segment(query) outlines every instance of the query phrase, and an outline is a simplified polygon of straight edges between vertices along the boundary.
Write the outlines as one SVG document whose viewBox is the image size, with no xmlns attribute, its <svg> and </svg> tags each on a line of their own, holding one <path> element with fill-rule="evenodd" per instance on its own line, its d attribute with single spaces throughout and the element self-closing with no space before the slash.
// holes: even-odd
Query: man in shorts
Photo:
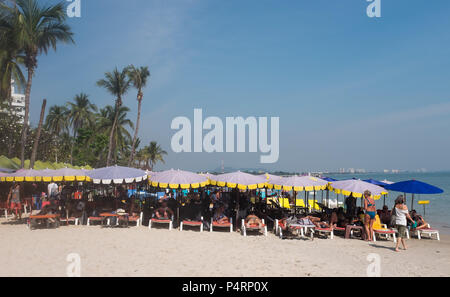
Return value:
<svg viewBox="0 0 450 297">
<path fill-rule="evenodd" d="M 11 189 L 8 196 L 7 202 L 11 209 L 14 213 L 15 219 L 19 218 L 20 221 L 22 213 L 22 208 L 20 196 L 20 186 L 19 184 L 15 184 Z"/>
</svg>

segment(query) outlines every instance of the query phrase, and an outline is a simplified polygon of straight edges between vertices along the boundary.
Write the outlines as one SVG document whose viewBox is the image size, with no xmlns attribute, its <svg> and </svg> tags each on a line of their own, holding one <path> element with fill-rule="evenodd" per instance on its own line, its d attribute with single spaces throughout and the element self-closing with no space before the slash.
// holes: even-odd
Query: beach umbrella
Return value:
<svg viewBox="0 0 450 297">
<path fill-rule="evenodd" d="M 208 176 L 202 175 L 192 172 L 187 171 L 170 169 L 165 171 L 154 173 L 150 176 L 149 183 L 154 187 L 166 188 L 177 189 L 186 189 L 203 187 L 208 184 Z"/>
<path fill-rule="evenodd" d="M 261 176 L 254 175 L 246 173 L 239 171 L 235 172 L 217 175 L 215 178 L 216 185 L 221 187 L 236 188 L 243 190 L 248 190 L 246 189 L 253 190 L 259 188 L 264 188 L 266 185 L 267 179 Z"/>
<path fill-rule="evenodd" d="M 385 186 L 386 189 L 399 192 L 407 193 L 411 193 L 412 197 L 411 208 L 413 208 L 414 196 L 414 194 L 439 194 L 444 192 L 443 190 L 427 183 L 415 180 L 406 180 L 408 181 L 403 181 L 395 183 Z"/>
<path fill-rule="evenodd" d="M 348 180 L 342 180 L 329 183 L 329 188 L 338 194 L 343 194 L 344 196 L 348 196 L 353 195 L 353 197 L 358 198 L 363 197 L 363 193 L 367 190 L 371 191 L 373 199 L 379 199 L 382 195 L 387 194 L 386 190 L 379 186 L 361 180 L 353 179 Z"/>
<path fill-rule="evenodd" d="M 90 181 L 91 179 L 88 175 L 88 171 L 79 169 L 65 168 L 60 168 L 62 169 L 57 169 L 52 172 L 52 180 L 56 182 L 67 181 L 69 182 L 74 181 Z"/>
<path fill-rule="evenodd" d="M 387 185 L 388 184 L 377 180 L 371 179 L 365 179 L 367 180 L 363 180 L 363 181 L 376 185 L 383 187 Z"/>
<path fill-rule="evenodd" d="M 337 181 L 338 180 L 333 178 L 327 177 L 322 177 L 321 179 L 325 180 L 329 182 Z"/>
<path fill-rule="evenodd" d="M 2 172 L 0 172 L 0 182 L 2 182 L 6 181 L 6 178 L 7 174 Z"/>
<path fill-rule="evenodd" d="M 206 172 L 208 173 L 202 173 L 199 175 L 206 176 L 208 179 L 208 184 L 212 185 L 216 185 L 215 177 L 216 178 L 218 176 L 213 174 Z"/>
<path fill-rule="evenodd" d="M 5 181 L 10 182 L 23 182 L 25 181 L 30 182 L 41 181 L 41 177 L 39 172 L 38 170 L 28 169 L 20 169 L 14 173 L 8 174 L 5 175 Z"/>
<path fill-rule="evenodd" d="M 92 180 L 94 184 L 110 184 L 112 183 L 117 184 L 138 182 L 147 179 L 147 175 L 145 171 L 139 169 L 119 166 L 115 165 L 117 166 L 113 166 L 95 169 L 85 172 Z"/>
</svg>

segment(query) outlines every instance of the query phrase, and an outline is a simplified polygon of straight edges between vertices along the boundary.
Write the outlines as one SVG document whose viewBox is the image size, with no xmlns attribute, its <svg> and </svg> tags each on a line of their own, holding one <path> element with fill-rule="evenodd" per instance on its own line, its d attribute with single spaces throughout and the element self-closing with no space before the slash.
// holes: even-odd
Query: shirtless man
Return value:
<svg viewBox="0 0 450 297">
<path fill-rule="evenodd" d="M 174 212 L 167 206 L 167 202 L 163 201 L 161 207 L 159 208 L 155 211 L 155 215 L 157 219 L 170 219 L 174 214 Z"/>
<path fill-rule="evenodd" d="M 262 220 L 257 216 L 256 216 L 254 212 L 253 212 L 249 214 L 244 221 L 245 224 L 247 228 L 254 227 L 255 227 L 255 224 L 258 228 L 262 228 L 263 226 Z"/>
</svg>

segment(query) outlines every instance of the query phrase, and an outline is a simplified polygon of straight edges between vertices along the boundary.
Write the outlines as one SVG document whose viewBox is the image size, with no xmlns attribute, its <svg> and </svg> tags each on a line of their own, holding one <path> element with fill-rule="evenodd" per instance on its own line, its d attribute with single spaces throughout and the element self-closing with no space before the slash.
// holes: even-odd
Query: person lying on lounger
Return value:
<svg viewBox="0 0 450 297">
<path fill-rule="evenodd" d="M 246 218 L 244 221 L 245 224 L 247 228 L 251 227 L 255 227 L 262 228 L 264 224 L 263 223 L 261 219 L 257 216 L 256 216 L 254 212 L 251 212 Z"/>
<path fill-rule="evenodd" d="M 174 212 L 167 206 L 167 202 L 165 201 L 163 201 L 160 207 L 155 211 L 155 215 L 157 219 L 170 219 L 174 214 Z"/>
<path fill-rule="evenodd" d="M 225 206 L 222 205 L 218 207 L 215 212 L 213 218 L 214 221 L 221 224 L 228 223 L 229 223 L 229 219 L 225 214 Z"/>
</svg>

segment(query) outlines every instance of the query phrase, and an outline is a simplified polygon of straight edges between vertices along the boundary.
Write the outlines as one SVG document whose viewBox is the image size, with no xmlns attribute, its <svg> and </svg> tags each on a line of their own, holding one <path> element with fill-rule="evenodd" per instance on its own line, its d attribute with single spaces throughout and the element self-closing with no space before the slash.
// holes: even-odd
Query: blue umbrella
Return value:
<svg viewBox="0 0 450 297">
<path fill-rule="evenodd" d="M 439 194 L 444 192 L 443 190 L 439 188 L 423 182 L 415 180 L 407 180 L 409 181 L 405 181 L 399 182 L 385 186 L 384 187 L 389 190 L 401 192 L 405 193 L 409 193 L 413 194 L 412 199 L 411 208 L 413 208 L 414 194 Z"/>
<path fill-rule="evenodd" d="M 380 186 L 385 187 L 387 185 L 389 185 L 385 183 L 377 180 L 371 179 L 367 179 L 363 181 Z"/>
<path fill-rule="evenodd" d="M 320 179 L 322 179 L 329 182 L 337 181 L 338 180 L 333 178 L 327 177 L 323 177 Z"/>
</svg>

